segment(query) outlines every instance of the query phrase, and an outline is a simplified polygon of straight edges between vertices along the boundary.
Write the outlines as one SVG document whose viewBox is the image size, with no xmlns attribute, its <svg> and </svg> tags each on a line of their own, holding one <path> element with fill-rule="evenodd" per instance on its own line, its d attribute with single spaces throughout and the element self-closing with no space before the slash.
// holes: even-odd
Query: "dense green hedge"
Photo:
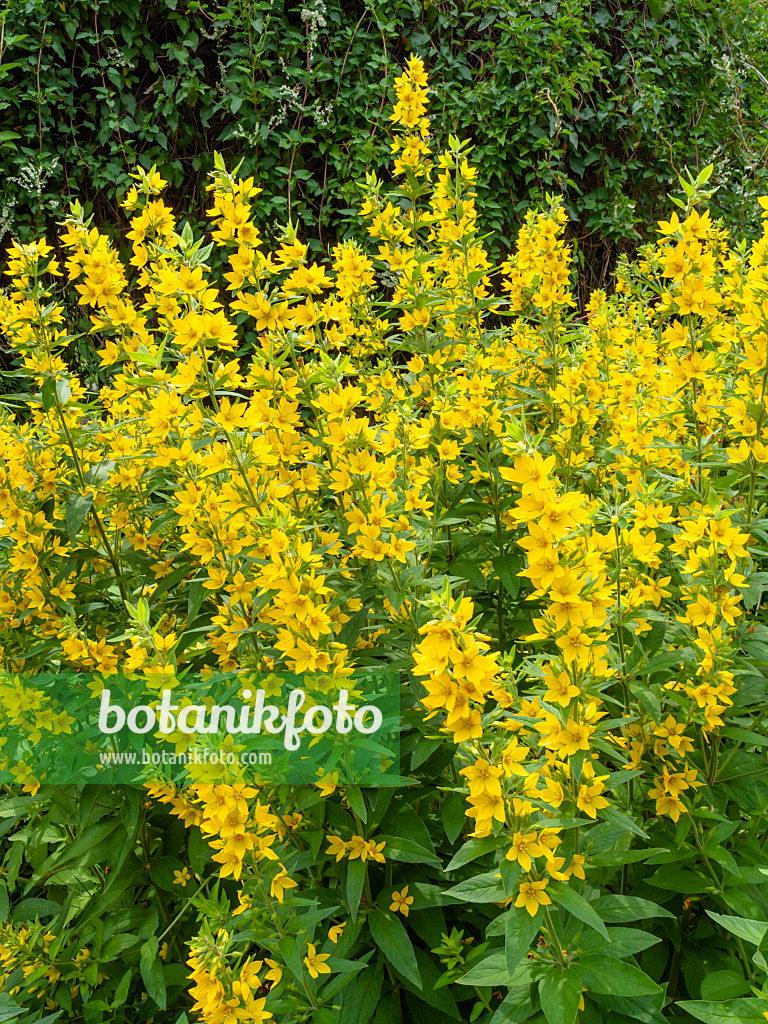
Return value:
<svg viewBox="0 0 768 1024">
<path fill-rule="evenodd" d="M 227 3 L 190 0 L 27 0 L 6 5 L 0 47 L 0 147 L 5 175 L 0 191 L 0 226 L 5 244 L 53 226 L 69 194 L 87 195 L 99 224 L 121 221 L 118 200 L 127 188 L 127 170 L 137 159 L 148 168 L 154 162 L 175 187 L 173 198 L 204 220 L 202 185 L 217 147 L 229 161 L 244 156 L 243 173 L 254 174 L 264 190 L 258 207 L 263 230 L 291 216 L 313 237 L 315 248 L 348 234 L 355 181 L 387 166 L 388 149 L 382 120 L 396 69 L 411 48 L 426 60 L 433 85 L 438 123 L 475 142 L 485 229 L 494 233 L 494 256 L 506 248 L 528 206 L 546 191 L 562 192 L 577 228 L 583 288 L 603 285 L 618 253 L 640 240 L 643 224 L 654 223 L 676 171 L 714 161 L 721 188 L 718 208 L 737 234 L 750 233 L 748 203 L 763 186 L 766 108 L 762 58 L 768 31 L 751 10 L 746 26 L 735 11 L 711 0 L 633 2 L 570 0 L 420 4 L 417 0 L 287 0 L 231 0 Z"/>
</svg>

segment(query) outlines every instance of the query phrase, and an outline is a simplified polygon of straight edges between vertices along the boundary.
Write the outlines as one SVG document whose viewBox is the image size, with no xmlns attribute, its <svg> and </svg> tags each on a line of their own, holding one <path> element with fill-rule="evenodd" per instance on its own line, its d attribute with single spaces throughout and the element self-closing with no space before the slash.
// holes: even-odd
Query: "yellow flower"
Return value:
<svg viewBox="0 0 768 1024">
<path fill-rule="evenodd" d="M 348 844 L 338 836 L 328 835 L 326 837 L 330 845 L 326 852 L 328 854 L 335 856 L 337 863 L 348 853 Z"/>
<path fill-rule="evenodd" d="M 270 969 L 264 976 L 264 980 L 272 983 L 272 985 L 278 985 L 282 977 L 282 969 L 279 963 L 269 958 L 265 958 L 264 962 L 268 965 Z"/>
<path fill-rule="evenodd" d="M 409 907 L 414 901 L 414 897 L 408 895 L 409 886 L 405 885 L 400 892 L 393 890 L 392 897 L 392 902 L 389 908 L 392 911 L 401 912 L 406 918 L 409 913 Z"/>
<path fill-rule="evenodd" d="M 346 921 L 341 924 L 333 926 L 329 929 L 328 937 L 335 945 L 341 936 L 345 927 Z"/>
<path fill-rule="evenodd" d="M 515 907 L 519 908 L 524 907 L 532 918 L 537 915 L 540 906 L 551 905 L 551 900 L 544 890 L 547 884 L 547 879 L 535 881 L 526 881 L 521 883 L 519 889 L 519 894 L 515 902 Z"/>
<path fill-rule="evenodd" d="M 589 786 L 581 784 L 577 801 L 577 808 L 585 813 L 593 819 L 596 819 L 596 811 L 609 806 L 609 801 L 601 795 L 603 788 L 602 782 L 596 782 Z"/>
<path fill-rule="evenodd" d="M 320 789 L 320 794 L 323 798 L 332 795 L 337 789 L 339 781 L 339 773 L 336 771 L 332 773 L 326 773 L 322 775 L 314 785 Z"/>
<path fill-rule="evenodd" d="M 523 834 L 516 832 L 513 837 L 512 844 L 506 855 L 506 859 L 510 861 L 517 861 L 525 872 L 530 871 L 533 857 L 548 856 L 551 852 L 547 847 L 540 843 L 539 838 L 535 832 Z"/>
<path fill-rule="evenodd" d="M 330 954 L 320 954 L 316 953 L 315 947 L 311 942 L 308 946 L 308 954 L 304 959 L 305 964 L 311 977 L 315 979 L 322 974 L 331 974 L 331 968 L 324 962 L 330 958 Z"/>
<path fill-rule="evenodd" d="M 278 899 L 278 902 L 283 903 L 285 889 L 296 887 L 299 883 L 289 878 L 285 868 L 281 866 L 280 871 L 272 879 L 270 891 L 270 895 Z"/>
<path fill-rule="evenodd" d="M 385 840 L 376 845 L 375 840 L 366 840 L 361 836 L 353 835 L 346 845 L 348 852 L 349 860 L 360 858 L 364 863 L 369 859 L 381 862 L 385 862 L 385 858 L 382 852 L 385 846 Z"/>
</svg>

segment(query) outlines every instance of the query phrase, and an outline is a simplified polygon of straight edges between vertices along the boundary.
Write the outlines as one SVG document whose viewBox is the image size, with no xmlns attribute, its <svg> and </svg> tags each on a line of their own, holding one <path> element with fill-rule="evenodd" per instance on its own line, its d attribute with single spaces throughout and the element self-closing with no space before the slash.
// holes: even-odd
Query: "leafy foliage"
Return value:
<svg viewBox="0 0 768 1024">
<path fill-rule="evenodd" d="M 507 252 L 529 206 L 549 191 L 563 196 L 581 274 L 580 302 L 594 287 L 605 287 L 619 253 L 633 250 L 663 209 L 664 197 L 683 165 L 717 163 L 722 211 L 735 233 L 754 232 L 753 202 L 765 180 L 765 58 L 768 27 L 755 16 L 706 0 L 689 3 L 558 0 L 530 4 L 440 3 L 395 0 L 369 5 L 336 0 L 278 4 L 273 0 L 232 0 L 228 3 L 79 0 L 59 4 L 26 0 L 6 8 L 0 50 L 0 139 L 7 171 L 0 209 L 0 228 L 25 241 L 53 225 L 67 198 L 79 197 L 104 229 L 119 223 L 129 167 L 156 165 L 170 184 L 169 201 L 203 229 L 203 188 L 214 147 L 256 178 L 263 191 L 255 217 L 266 232 L 291 217 L 316 250 L 359 232 L 348 216 L 356 201 L 355 184 L 369 172 L 384 173 L 390 158 L 382 130 L 392 79 L 408 48 L 425 57 L 431 69 L 435 116 L 442 127 L 474 142 L 484 225 L 495 258 Z"/>
</svg>

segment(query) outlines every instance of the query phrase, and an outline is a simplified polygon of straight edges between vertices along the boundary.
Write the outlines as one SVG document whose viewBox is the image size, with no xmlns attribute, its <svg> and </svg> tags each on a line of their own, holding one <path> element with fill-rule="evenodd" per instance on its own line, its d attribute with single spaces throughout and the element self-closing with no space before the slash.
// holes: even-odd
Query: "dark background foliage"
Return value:
<svg viewBox="0 0 768 1024">
<path fill-rule="evenodd" d="M 230 165 L 243 157 L 242 174 L 254 174 L 262 189 L 256 218 L 267 237 L 290 216 L 316 250 L 363 230 L 350 215 L 356 205 L 355 183 L 371 170 L 384 177 L 389 160 L 386 115 L 393 80 L 411 49 L 426 60 L 433 92 L 431 113 L 438 142 L 451 132 L 474 140 L 484 230 L 496 258 L 509 249 L 525 210 L 548 191 L 564 194 L 577 247 L 581 300 L 591 288 L 607 286 L 618 254 L 633 251 L 668 207 L 666 198 L 682 168 L 716 163 L 716 208 L 735 235 L 751 234 L 756 224 L 754 197 L 766 188 L 768 24 L 763 5 L 729 6 L 707 0 L 630 2 L 598 0 L 436 3 L 413 0 L 165 0 L 26 0 L 5 5 L 0 43 L 0 147 L 4 173 L 0 187 L 0 243 L 47 233 L 51 242 L 69 196 L 85 199 L 102 230 L 126 224 L 119 203 L 134 164 L 156 165 L 171 184 L 167 199 L 199 228 L 205 223 L 204 183 L 217 148 Z"/>
</svg>

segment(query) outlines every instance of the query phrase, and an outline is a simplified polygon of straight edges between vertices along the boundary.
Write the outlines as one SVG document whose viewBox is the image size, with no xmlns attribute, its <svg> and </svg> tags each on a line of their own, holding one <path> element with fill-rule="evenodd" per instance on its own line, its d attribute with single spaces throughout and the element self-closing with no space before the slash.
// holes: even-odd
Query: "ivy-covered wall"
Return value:
<svg viewBox="0 0 768 1024">
<path fill-rule="evenodd" d="M 171 195 L 204 222 L 204 181 L 216 148 L 231 162 L 243 156 L 242 174 L 253 174 L 261 188 L 259 215 L 263 231 L 291 217 L 316 249 L 356 231 L 348 212 L 357 204 L 354 184 L 369 170 L 384 174 L 389 157 L 386 112 L 394 77 L 410 49 L 424 57 L 434 86 L 436 122 L 473 141 L 485 222 L 494 256 L 506 251 L 526 209 L 547 191 L 563 194 L 578 247 L 582 291 L 607 284 L 616 256 L 641 241 L 642 224 L 652 224 L 680 170 L 716 162 L 716 206 L 735 234 L 751 233 L 755 195 L 765 190 L 766 104 L 766 23 L 745 3 L 744 10 L 710 1 L 565 0 L 440 3 L 397 0 L 232 0 L 226 3 L 197 0 L 26 0 L 5 5 L 0 38 L 0 153 L 4 172 L 0 186 L 0 245 L 47 230 L 50 240 L 69 194 L 87 198 L 99 225 L 122 220 L 118 201 L 128 186 L 127 173 L 137 161 L 148 168 L 154 163 L 175 188 Z"/>
</svg>

